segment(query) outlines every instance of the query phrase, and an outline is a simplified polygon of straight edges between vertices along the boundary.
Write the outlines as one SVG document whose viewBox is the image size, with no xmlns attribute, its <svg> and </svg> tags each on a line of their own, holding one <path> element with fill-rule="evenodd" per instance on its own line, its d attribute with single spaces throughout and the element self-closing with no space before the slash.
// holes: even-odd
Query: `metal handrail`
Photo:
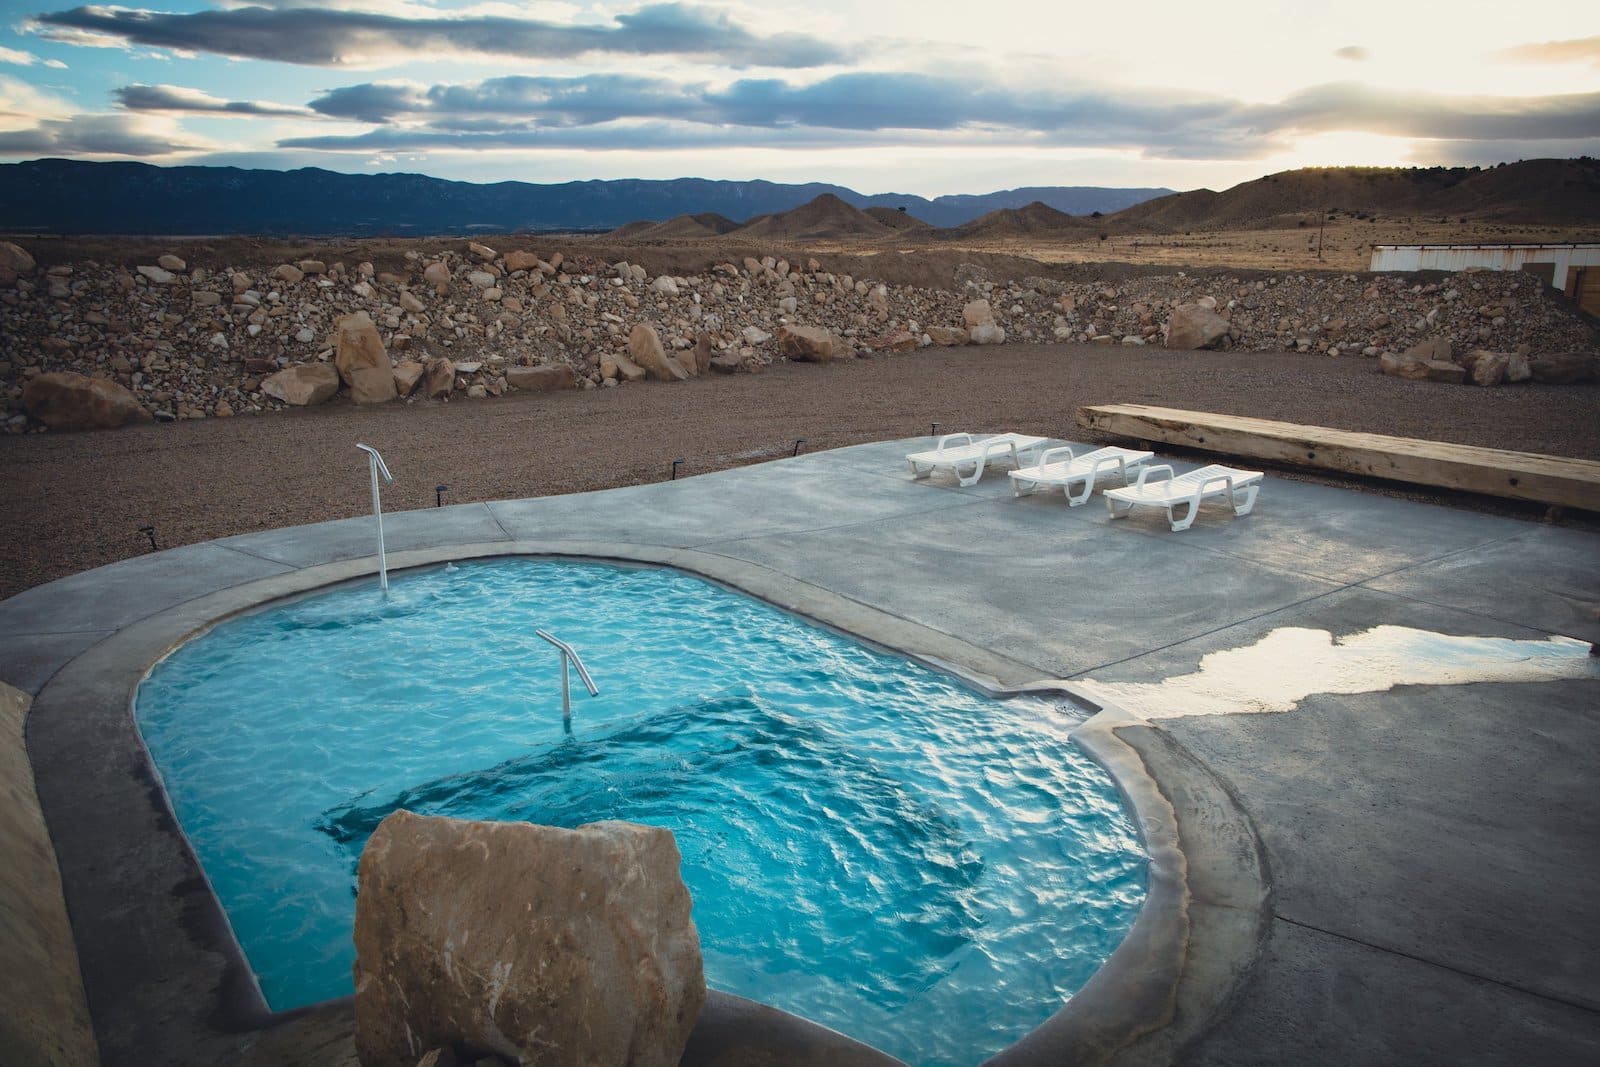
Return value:
<svg viewBox="0 0 1600 1067">
<path fill-rule="evenodd" d="M 576 670 L 591 697 L 598 697 L 598 690 L 577 652 L 567 643 L 544 630 L 535 628 L 534 634 L 558 649 L 561 654 L 562 705 L 564 730 L 571 732 L 570 686 L 568 668 L 569 660 Z"/>
<path fill-rule="evenodd" d="M 370 446 L 358 443 L 356 447 L 369 454 L 369 466 L 371 473 L 373 507 L 377 533 L 378 553 L 380 569 L 380 587 L 385 599 L 388 595 L 388 584 L 386 558 L 382 522 L 379 482 L 380 473 L 386 484 L 393 484 L 393 478 L 380 454 Z"/>
</svg>

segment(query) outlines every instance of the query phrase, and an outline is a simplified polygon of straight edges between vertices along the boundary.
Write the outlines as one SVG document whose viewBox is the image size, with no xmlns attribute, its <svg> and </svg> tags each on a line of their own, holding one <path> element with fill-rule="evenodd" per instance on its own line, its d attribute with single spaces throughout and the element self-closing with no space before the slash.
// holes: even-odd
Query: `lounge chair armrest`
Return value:
<svg viewBox="0 0 1600 1067">
<path fill-rule="evenodd" d="M 1164 478 L 1169 481 L 1175 477 L 1175 473 L 1172 467 L 1166 464 L 1148 465 L 1141 468 L 1140 473 L 1135 485 L 1142 488 L 1149 481 L 1161 480 L 1150 476 L 1164 471 Z"/>
<path fill-rule="evenodd" d="M 1001 454 L 1008 454 L 1016 457 L 1019 450 L 1014 440 L 1009 437 L 992 438 L 978 443 L 982 450 L 985 457 Z"/>
<path fill-rule="evenodd" d="M 1213 486 L 1218 485 L 1227 490 L 1232 490 L 1234 480 L 1231 474 L 1217 474 L 1207 478 L 1197 486 L 1196 497 L 1204 496 Z"/>
<path fill-rule="evenodd" d="M 1069 462 L 1074 459 L 1073 449 L 1069 446 L 1059 446 L 1045 450 L 1035 463 L 1039 466 L 1045 466 L 1063 457 Z"/>
<path fill-rule="evenodd" d="M 1116 469 L 1121 470 L 1125 469 L 1126 460 L 1124 456 L 1118 455 L 1107 455 L 1096 460 L 1092 469 L 1097 476 L 1102 470 Z"/>
<path fill-rule="evenodd" d="M 969 433 L 956 433 L 944 435 L 940 438 L 935 450 L 943 451 L 954 442 L 971 445 L 973 436 Z"/>
</svg>

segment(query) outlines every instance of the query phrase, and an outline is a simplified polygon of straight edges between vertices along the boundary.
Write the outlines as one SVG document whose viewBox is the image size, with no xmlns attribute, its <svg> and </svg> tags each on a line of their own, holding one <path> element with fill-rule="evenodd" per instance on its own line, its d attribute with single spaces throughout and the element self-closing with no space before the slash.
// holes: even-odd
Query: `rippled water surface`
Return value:
<svg viewBox="0 0 1600 1067">
<path fill-rule="evenodd" d="M 1144 896 L 1145 861 L 1109 777 L 1066 737 L 1074 721 L 1042 701 L 990 701 L 941 675 L 811 626 L 768 606 L 674 571 L 505 559 L 395 577 L 387 603 L 373 587 L 334 591 L 230 621 L 174 652 L 140 686 L 135 713 L 183 824 L 274 1009 L 284 1009 L 350 993 L 356 860 L 369 833 L 390 810 L 574 826 L 609 818 L 671 827 L 682 851 L 710 984 L 808 1016 L 916 1064 L 972 1064 L 1022 1036 L 1078 989 L 1124 937 Z M 574 681 L 573 733 L 561 729 L 558 654 L 532 634 L 540 626 L 578 648 L 602 693 L 591 700 Z"/>
</svg>

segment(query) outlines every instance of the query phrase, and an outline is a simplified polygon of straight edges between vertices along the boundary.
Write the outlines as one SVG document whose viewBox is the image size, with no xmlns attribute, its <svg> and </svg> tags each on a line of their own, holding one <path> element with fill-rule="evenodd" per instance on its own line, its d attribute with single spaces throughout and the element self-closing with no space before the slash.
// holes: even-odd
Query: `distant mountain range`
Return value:
<svg viewBox="0 0 1600 1067">
<path fill-rule="evenodd" d="M 1215 230 L 1292 225 L 1295 217 L 1309 213 L 1338 212 L 1355 215 L 1471 217 L 1478 220 L 1543 225 L 1595 224 L 1600 221 L 1600 159 L 1581 157 L 1573 159 L 1534 159 L 1488 167 L 1377 168 L 1373 167 L 1307 168 L 1276 173 L 1217 192 L 1201 189 L 1147 200 L 1118 214 L 1114 222 L 1119 232 Z"/>
<path fill-rule="evenodd" d="M 782 184 L 765 181 L 665 180 L 597 180 L 544 185 L 516 182 L 477 184 L 410 174 L 347 175 L 314 168 L 285 171 L 44 159 L 0 166 L 0 230 L 16 232 L 195 235 L 199 234 L 412 235 L 576 230 L 605 231 L 638 220 L 664 221 L 681 215 L 716 214 L 737 222 L 790 210 L 829 193 L 855 208 L 899 209 L 935 227 L 955 227 L 993 211 L 1040 203 L 1072 215 L 1109 214 L 1173 191 L 1163 188 L 1031 187 L 977 195 L 942 196 L 931 200 L 908 194 L 865 195 L 830 183 Z"/>
</svg>

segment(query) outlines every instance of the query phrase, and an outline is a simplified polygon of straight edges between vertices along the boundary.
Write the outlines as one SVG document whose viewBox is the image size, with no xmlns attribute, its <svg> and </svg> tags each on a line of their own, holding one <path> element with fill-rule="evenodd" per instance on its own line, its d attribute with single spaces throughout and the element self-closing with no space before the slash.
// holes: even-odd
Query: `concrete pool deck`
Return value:
<svg viewBox="0 0 1600 1067">
<path fill-rule="evenodd" d="M 1083 1062 L 1566 1063 L 1600 1059 L 1600 670 L 1558 680 L 1415 684 L 1360 694 L 1311 693 L 1287 713 L 1095 720 L 1086 739 L 1129 791 L 1158 862 L 1140 935 L 1051 1028 Z M 1154 510 L 1112 523 L 1101 501 L 1068 510 L 1058 494 L 1013 498 L 1003 473 L 963 490 L 946 477 L 913 482 L 902 457 L 929 439 L 862 445 L 655 485 L 385 515 L 391 568 L 498 553 L 561 554 L 675 564 L 1004 690 L 1051 679 L 1129 685 L 1193 673 L 1208 656 L 1292 626 L 1348 636 L 1382 625 L 1481 638 L 1600 640 L 1600 535 L 1270 477 L 1248 518 L 1211 504 L 1189 531 L 1173 535 Z M 371 518 L 249 534 L 152 554 L 38 587 L 0 604 L 0 681 L 33 696 L 26 741 L 63 879 L 97 1039 L 106 1062 L 305 1062 L 352 1062 L 347 1002 L 273 1020 L 250 1017 L 250 978 L 216 950 L 218 916 L 130 728 L 130 685 L 171 645 L 215 619 L 279 596 L 374 573 Z M 1007 1058 L 1031 1063 L 1026 1042 Z"/>
</svg>

